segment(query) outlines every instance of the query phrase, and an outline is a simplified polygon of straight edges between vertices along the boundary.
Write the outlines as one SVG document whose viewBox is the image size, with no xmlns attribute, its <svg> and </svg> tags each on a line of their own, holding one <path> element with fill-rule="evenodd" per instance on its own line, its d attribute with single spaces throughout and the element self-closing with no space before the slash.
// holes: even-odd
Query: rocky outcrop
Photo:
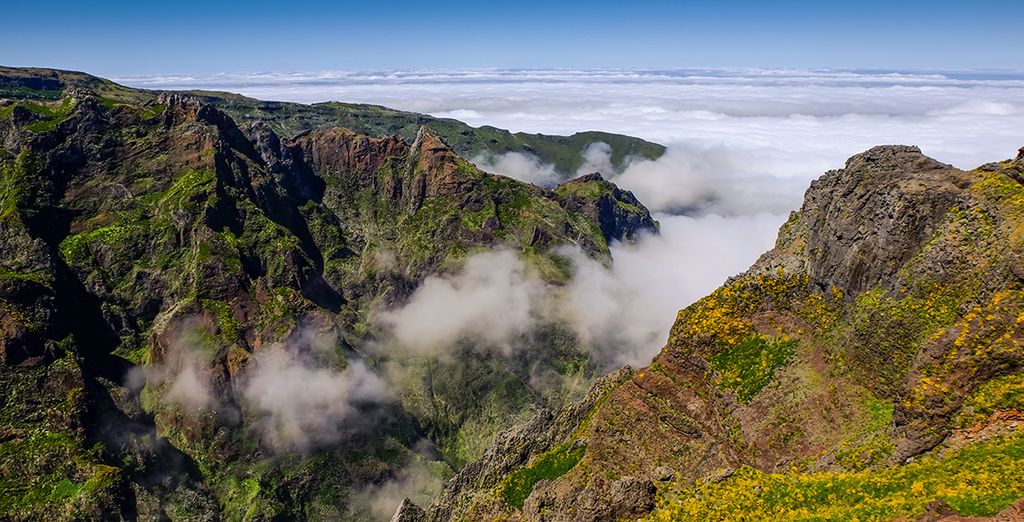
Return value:
<svg viewBox="0 0 1024 522">
<path fill-rule="evenodd" d="M 607 242 L 618 241 L 630 242 L 636 239 L 639 233 L 657 233 L 658 225 L 649 212 L 635 197 L 631 192 L 622 190 L 612 183 L 607 181 L 598 173 L 593 173 L 567 181 L 556 188 L 555 192 L 563 196 L 566 200 L 565 205 L 568 209 L 585 214 L 600 224 L 601 230 Z"/>
<path fill-rule="evenodd" d="M 422 522 L 426 519 L 426 514 L 423 509 L 414 504 L 410 499 L 405 498 L 396 511 L 390 520 L 393 522 Z"/>
<path fill-rule="evenodd" d="M 633 370 L 627 367 L 599 380 L 584 398 L 567 406 L 558 412 L 542 411 L 525 424 L 497 435 L 484 456 L 468 465 L 452 478 L 444 492 L 427 510 L 427 519 L 438 522 L 463 518 L 474 512 L 489 512 L 496 515 L 501 507 L 486 504 L 482 507 L 474 496 L 475 492 L 494 488 L 514 470 L 529 463 L 532 457 L 548 451 L 564 440 L 573 438 L 577 429 L 608 390 L 617 386 L 633 375 Z"/>
<path fill-rule="evenodd" d="M 786 227 L 780 235 L 780 243 L 800 251 L 775 250 L 766 254 L 750 270 L 756 272 L 770 272 L 780 267 L 791 270 L 806 270 L 814 284 L 822 289 L 839 288 L 852 295 L 880 286 L 888 290 L 896 286 L 898 272 L 934 233 L 944 220 L 948 210 L 966 200 L 965 190 L 971 183 L 971 177 L 963 172 L 924 156 L 917 147 L 899 146 L 879 146 L 850 158 L 843 169 L 827 173 L 812 183 L 791 228 Z M 797 242 L 791 239 L 794 234 L 802 234 Z"/>
</svg>

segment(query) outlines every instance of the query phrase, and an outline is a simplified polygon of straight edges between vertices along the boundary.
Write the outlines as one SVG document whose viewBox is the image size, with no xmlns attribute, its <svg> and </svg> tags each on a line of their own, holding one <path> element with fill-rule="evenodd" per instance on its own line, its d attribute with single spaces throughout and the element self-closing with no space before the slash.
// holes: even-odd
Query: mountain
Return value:
<svg viewBox="0 0 1024 522">
<path fill-rule="evenodd" d="M 520 342 L 525 346 L 514 354 L 457 352 L 446 358 L 367 349 L 380 340 L 373 314 L 405 301 L 428 277 L 456 273 L 474 253 L 502 249 L 517 253 L 542 282 L 557 286 L 569 278 L 570 262 L 558 249 L 567 244 L 602 262 L 611 261 L 607 243 L 657 231 L 657 224 L 634 196 L 593 175 L 549 190 L 483 172 L 457 154 L 442 135 L 423 125 L 411 137 L 371 136 L 336 127 L 311 129 L 283 138 L 264 117 L 244 128 L 207 98 L 184 93 L 133 90 L 84 74 L 34 69 L 2 69 L 0 77 L 0 519 L 94 519 L 251 520 L 367 518 L 386 484 L 423 474 L 423 482 L 440 481 L 480 453 L 494 433 L 539 408 L 558 408 L 574 392 L 531 381 L 539 373 L 587 383 L 597 370 L 571 333 L 554 323 Z"/>
<path fill-rule="evenodd" d="M 336 127 L 344 127 L 359 133 L 377 137 L 398 136 L 408 141 L 413 140 L 420 126 L 428 126 L 452 146 L 455 152 L 466 158 L 487 157 L 513 152 L 529 154 L 537 157 L 540 162 L 553 165 L 562 179 L 571 179 L 584 162 L 583 152 L 593 143 L 605 143 L 611 147 L 610 161 L 613 167 L 622 170 L 631 158 L 656 159 L 665 152 L 664 146 L 628 136 L 594 131 L 577 133 L 569 136 L 515 133 L 489 126 L 475 128 L 457 120 L 391 109 L 376 105 L 329 102 L 308 105 L 304 104 L 258 100 L 231 93 L 204 91 L 192 91 L 193 96 L 222 110 L 244 127 L 262 121 L 278 135 L 289 138 L 306 131 Z M 152 95 L 141 90 L 131 89 L 84 73 L 46 69 L 0 68 L 0 98 L 29 96 L 47 99 L 58 99 L 68 88 L 83 87 L 115 100 L 138 101 Z"/>
<path fill-rule="evenodd" d="M 885 145 L 857 155 L 811 184 L 801 208 L 781 227 L 776 246 L 742 274 L 680 312 L 665 347 L 649 366 L 637 370 L 626 368 L 604 378 L 582 399 L 499 435 L 482 459 L 462 469 L 420 519 L 435 520 L 728 520 L 964 520 L 959 516 L 995 516 L 999 520 L 1020 520 L 1024 508 L 1024 326 L 1024 148 L 1016 158 L 962 171 L 924 156 L 914 147 Z"/>
</svg>

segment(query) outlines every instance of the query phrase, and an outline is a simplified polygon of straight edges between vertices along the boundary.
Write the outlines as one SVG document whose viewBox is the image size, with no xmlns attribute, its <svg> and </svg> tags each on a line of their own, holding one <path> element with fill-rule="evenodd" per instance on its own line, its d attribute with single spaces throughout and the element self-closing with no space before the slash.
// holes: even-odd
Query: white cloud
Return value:
<svg viewBox="0 0 1024 522">
<path fill-rule="evenodd" d="M 349 359 L 344 369 L 337 369 L 331 363 L 336 346 L 325 337 L 317 334 L 296 336 L 289 344 L 269 347 L 254 355 L 241 378 L 240 395 L 247 412 L 251 413 L 249 423 L 267 446 L 278 452 L 304 452 L 342 440 L 347 436 L 372 426 L 380 419 L 377 407 L 391 401 L 391 395 L 385 384 L 361 359 Z"/>
<path fill-rule="evenodd" d="M 508 350 L 513 339 L 531 330 L 538 311 L 536 307 L 545 290 L 543 284 L 514 253 L 505 249 L 473 255 L 468 258 L 462 271 L 454 275 L 428 277 L 414 293 L 404 306 L 378 314 L 375 323 L 389 329 L 399 343 L 421 353 L 429 353 L 446 347 L 461 337 L 472 336 Z"/>
<path fill-rule="evenodd" d="M 727 277 L 744 271 L 758 255 L 772 246 L 778 227 L 786 220 L 786 214 L 759 213 L 726 217 L 713 214 L 696 217 L 660 215 L 662 234 L 644 236 L 634 244 L 613 244 L 614 264 L 609 268 L 567 246 L 560 251 L 573 262 L 572 278 L 565 286 L 548 287 L 531 274 L 521 259 L 510 251 L 479 253 L 468 258 L 464 270 L 448 276 L 428 278 L 404 305 L 380 314 L 377 324 L 389 331 L 400 345 L 416 353 L 440 354 L 460 338 L 471 338 L 512 351 L 520 340 L 541 322 L 562 320 L 571 326 L 583 345 L 606 370 L 625 364 L 644 365 L 662 348 L 677 311 L 722 284 Z"/>
<path fill-rule="evenodd" d="M 561 180 L 553 165 L 542 163 L 537 156 L 531 154 L 518 152 L 509 152 L 500 155 L 486 154 L 480 154 L 471 159 L 476 166 L 487 172 L 507 176 L 511 178 L 544 187 L 551 187 L 558 184 Z"/>
<path fill-rule="evenodd" d="M 426 462 L 417 458 L 405 467 L 397 471 L 390 479 L 378 484 L 374 484 L 356 492 L 352 496 L 350 511 L 358 520 L 368 515 L 374 520 L 386 521 L 390 519 L 404 499 L 408 498 L 420 506 L 428 506 L 430 502 L 441 490 L 444 484 L 443 478 L 440 474 L 433 472 Z"/>
<path fill-rule="evenodd" d="M 617 169 L 611 164 L 612 147 L 606 143 L 600 142 L 594 142 L 587 145 L 582 152 L 582 163 L 576 173 L 577 177 L 597 172 L 609 177 L 617 173 Z"/>
<path fill-rule="evenodd" d="M 661 215 L 656 216 L 661 224 L 661 235 L 649 236 L 632 245 L 613 245 L 613 274 L 623 287 L 640 297 L 630 302 L 623 302 L 622 306 L 651 332 L 660 332 L 660 342 L 664 343 L 677 311 L 720 286 L 727 278 L 746 270 L 759 255 L 773 246 L 779 228 L 786 220 L 787 214 L 760 213 L 725 217 L 714 214 L 694 217 Z M 659 342 L 652 352 L 646 352 L 651 356 L 661 347 Z"/>
<path fill-rule="evenodd" d="M 160 390 L 160 398 L 164 403 L 178 407 L 183 412 L 190 415 L 210 411 L 224 406 L 215 396 L 212 388 L 209 350 L 201 348 L 204 341 L 195 333 L 201 328 L 198 317 L 186 317 L 170 328 L 165 337 L 169 340 L 159 360 L 149 365 L 134 367 L 127 376 L 125 386 L 138 393 L 145 386 Z"/>
<path fill-rule="evenodd" d="M 792 177 L 782 177 L 771 174 L 772 165 L 760 161 L 756 153 L 743 154 L 724 146 L 704 147 L 685 144 L 670 144 L 664 155 L 656 160 L 635 160 L 628 165 L 622 174 L 611 178 L 619 186 L 632 192 L 652 211 L 672 214 L 699 215 L 711 214 L 732 215 L 771 213 L 783 213 L 798 207 L 806 182 Z"/>
</svg>

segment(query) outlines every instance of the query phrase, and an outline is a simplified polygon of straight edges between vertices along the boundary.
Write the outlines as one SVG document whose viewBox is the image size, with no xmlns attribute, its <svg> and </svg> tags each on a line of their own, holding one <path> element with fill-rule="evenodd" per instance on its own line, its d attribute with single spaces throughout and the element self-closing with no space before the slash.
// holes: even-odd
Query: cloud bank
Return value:
<svg viewBox="0 0 1024 522">
<path fill-rule="evenodd" d="M 364 360 L 354 357 L 344 358 L 336 333 L 332 328 L 317 327 L 314 320 L 294 331 L 284 342 L 275 344 L 255 353 L 240 377 L 236 388 L 251 429 L 258 435 L 262 443 L 277 452 L 308 452 L 317 448 L 339 442 L 373 428 L 387 415 L 385 408 L 394 400 L 390 390 Z"/>
<path fill-rule="evenodd" d="M 351 359 L 343 370 L 337 370 L 285 349 L 269 349 L 256 355 L 243 378 L 241 393 L 244 402 L 255 415 L 254 426 L 264 444 L 279 452 L 304 452 L 342 440 L 347 436 L 373 425 L 373 407 L 388 402 L 390 395 L 384 382 L 360 359 Z"/>
<path fill-rule="evenodd" d="M 296 452 L 303 453 L 344 440 L 350 436 L 373 428 L 387 414 L 384 410 L 394 399 L 388 387 L 364 361 L 357 358 L 343 360 L 336 337 L 330 332 L 304 327 L 298 329 L 284 342 L 268 346 L 252 355 L 234 383 L 234 401 L 215 388 L 208 341 L 197 335 L 201 327 L 198 318 L 186 318 L 169 336 L 171 340 L 162 360 L 152 364 L 134 368 L 126 378 L 125 386 L 137 393 L 147 386 L 159 391 L 161 401 L 188 416 L 215 411 L 226 421 L 236 422 L 241 418 L 268 449 L 278 453 Z"/>
<path fill-rule="evenodd" d="M 511 341 L 532 329 L 538 313 L 537 304 L 542 301 L 545 290 L 543 282 L 511 251 L 500 250 L 473 255 L 468 258 L 461 272 L 451 276 L 429 276 L 401 308 L 385 311 L 377 316 L 377 324 L 388 329 L 401 344 L 421 353 L 427 353 L 447 347 L 461 337 L 470 336 L 509 350 Z"/>
</svg>

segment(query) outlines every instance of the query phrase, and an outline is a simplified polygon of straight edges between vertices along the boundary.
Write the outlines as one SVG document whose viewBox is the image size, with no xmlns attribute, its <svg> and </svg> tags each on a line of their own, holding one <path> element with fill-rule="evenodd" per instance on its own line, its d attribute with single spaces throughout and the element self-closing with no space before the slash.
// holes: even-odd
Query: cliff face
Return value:
<svg viewBox="0 0 1024 522">
<path fill-rule="evenodd" d="M 460 464 L 449 447 L 462 438 L 461 425 L 483 413 L 468 407 L 453 419 L 408 408 L 404 401 L 367 396 L 351 403 L 351 413 L 380 421 L 346 424 L 343 439 L 320 440 L 312 432 L 304 446 L 284 449 L 263 428 L 264 419 L 241 399 L 249 384 L 241 377 L 283 346 L 299 346 L 305 370 L 358 372 L 366 362 L 352 347 L 367 328 L 370 309 L 404 299 L 427 275 L 457 269 L 470 251 L 501 246 L 520 253 L 552 282 L 568 276 L 555 248 L 575 244 L 590 256 L 608 258 L 607 242 L 655 229 L 649 215 L 628 193 L 616 192 L 610 201 L 626 201 L 633 216 L 606 229 L 602 212 L 576 210 L 587 201 L 478 171 L 428 128 L 421 128 L 414 141 L 371 137 L 340 129 L 322 129 L 283 139 L 262 122 L 241 130 L 227 114 L 193 96 L 132 90 L 89 77 L 72 85 L 39 71 L 19 71 L 20 76 L 0 75 L 0 86 L 11 99 L 0 100 L 0 384 L 3 395 L 0 441 L 0 517 L 32 519 L 44 513 L 59 518 L 326 518 L 344 516 L 352 495 L 365 485 L 383 482 L 419 456 L 411 449 L 423 437 L 435 442 L 451 465 Z M 535 390 L 498 384 L 527 382 L 533 365 L 558 365 L 557 358 L 580 348 L 565 339 L 542 360 L 508 361 L 498 358 L 467 367 L 433 397 L 454 402 L 471 383 L 476 399 L 510 398 L 509 407 L 531 408 L 539 398 Z M 479 438 L 510 421 L 508 417 L 477 429 Z M 333 340 L 327 353 L 316 352 L 312 338 Z M 494 379 L 482 386 L 480 371 Z"/>
<path fill-rule="evenodd" d="M 586 401 L 541 417 L 499 439 L 483 461 L 462 471 L 428 511 L 427 519 L 610 520 L 648 515 L 657 520 L 704 520 L 739 516 L 762 520 L 790 516 L 831 519 L 920 517 L 928 513 L 994 514 L 1024 495 L 1018 476 L 1024 471 L 1024 431 L 1020 422 L 1024 359 L 1024 187 L 1021 183 L 1022 157 L 964 172 L 928 158 L 911 146 L 871 148 L 811 184 L 803 205 L 780 230 L 777 245 L 745 273 L 679 313 L 666 347 L 646 369 L 622 371 L 593 390 Z"/>
</svg>

